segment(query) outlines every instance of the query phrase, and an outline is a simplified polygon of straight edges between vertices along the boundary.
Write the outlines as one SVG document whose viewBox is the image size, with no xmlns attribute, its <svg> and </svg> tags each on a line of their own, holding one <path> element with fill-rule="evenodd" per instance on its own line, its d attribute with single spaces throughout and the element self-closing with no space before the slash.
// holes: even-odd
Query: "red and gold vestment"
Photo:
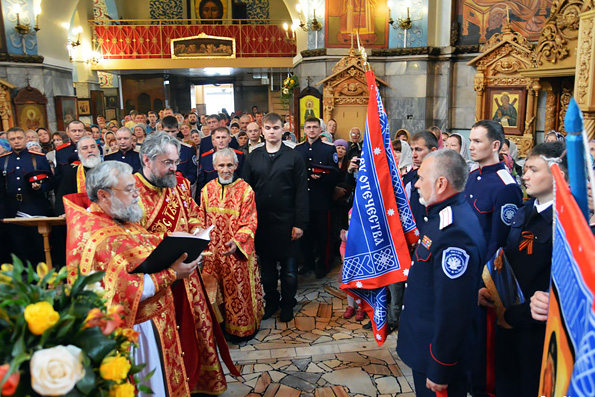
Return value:
<svg viewBox="0 0 595 397">
<path fill-rule="evenodd" d="M 149 320 L 153 323 L 158 340 L 163 367 L 165 383 L 170 396 L 190 396 L 190 391 L 187 374 L 182 359 L 182 346 L 179 335 L 176 331 L 176 310 L 174 304 L 174 291 L 171 287 L 177 278 L 175 272 L 169 268 L 150 275 L 155 287 L 155 295 L 141 302 L 141 297 L 144 287 L 144 273 L 132 273 L 162 240 L 137 224 L 131 223 L 119 223 L 106 214 L 97 204 L 90 202 L 87 195 L 81 192 L 64 196 L 65 210 L 68 230 L 67 249 L 67 266 L 69 281 L 74 281 L 80 268 L 81 274 L 88 274 L 95 271 L 105 271 L 103 282 L 109 306 L 122 305 L 124 309 L 125 327 L 131 327 Z M 199 326 L 200 318 L 195 318 L 195 323 Z"/>
<path fill-rule="evenodd" d="M 227 185 L 222 185 L 215 179 L 206 184 L 202 191 L 199 216 L 201 226 L 205 228 L 214 225 L 208 250 L 213 254 L 204 257 L 203 276 L 210 275 L 216 278 L 219 290 L 223 298 L 225 326 L 227 333 L 241 337 L 249 336 L 258 330 L 264 311 L 262 286 L 260 280 L 260 273 L 257 265 L 254 244 L 254 237 L 257 226 L 257 215 L 254 192 L 248 183 L 240 178 Z M 238 246 L 235 254 L 223 257 L 222 252 L 228 251 L 230 247 L 225 245 L 230 239 Z M 213 299 L 214 294 L 209 290 L 209 296 Z"/>
<path fill-rule="evenodd" d="M 191 373 L 190 377 L 195 383 L 191 382 L 191 389 L 193 393 L 219 394 L 226 390 L 226 382 L 224 373 L 218 358 L 216 342 L 222 355 L 228 366 L 232 365 L 227 346 L 222 336 L 218 323 L 213 321 L 214 317 L 202 281 L 198 272 L 188 278 L 184 279 L 184 288 L 174 292 L 176 299 L 176 305 L 185 303 L 185 296 L 191 301 L 183 307 L 191 308 L 196 320 L 196 328 L 192 330 L 182 327 L 181 331 L 184 350 L 184 361 L 187 371 Z M 153 185 L 140 173 L 135 173 L 139 190 L 139 203 L 144 213 L 140 223 L 145 228 L 151 233 L 162 234 L 178 231 L 187 232 L 193 231 L 200 224 L 197 218 L 199 211 L 198 206 L 191 196 L 190 185 L 188 180 L 182 177 L 177 177 L 176 188 L 160 188 Z M 190 344 L 194 341 L 198 348 L 194 355 L 186 346 L 186 341 Z M 178 321 L 184 322 L 186 318 L 178 310 Z"/>
</svg>

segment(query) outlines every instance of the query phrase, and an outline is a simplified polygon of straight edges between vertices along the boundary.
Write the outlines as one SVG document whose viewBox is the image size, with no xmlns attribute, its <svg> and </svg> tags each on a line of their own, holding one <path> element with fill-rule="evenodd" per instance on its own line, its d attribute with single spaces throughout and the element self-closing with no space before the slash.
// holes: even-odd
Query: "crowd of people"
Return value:
<svg viewBox="0 0 595 397">
<path fill-rule="evenodd" d="M 170 109 L 144 114 L 133 112 L 118 123 L 98 116 L 96 124 L 88 126 L 77 120 L 70 122 L 65 132 L 35 131 L 15 127 L 0 135 L 0 218 L 65 215 L 67 228 L 55 228 L 51 239 L 54 264 L 67 267 L 70 277 L 99 270 L 106 272 L 104 282 L 111 293 L 109 303 L 122 305 L 141 336 L 137 358 L 148 363 L 146 372 L 157 369 L 150 383 L 157 395 L 221 394 L 225 389 L 225 377 L 216 352 L 229 365 L 229 353 L 219 334 L 232 341 L 250 340 L 258 332 L 261 320 L 278 314 L 281 322 L 293 320 L 299 274 L 322 278 L 339 262 L 348 237 L 349 215 L 354 199 L 363 144 L 362 130 L 312 117 L 304 121 L 302 142 L 298 142 L 292 115 L 265 114 L 254 107 L 250 113 L 199 115 L 194 109 L 185 116 Z M 412 134 L 404 128 L 396 131 L 392 148 L 421 238 L 411 251 L 413 264 L 407 281 L 390 285 L 388 332 L 399 329 L 397 352 L 412 370 L 418 397 L 448 389 L 449 396 L 483 395 L 512 396 L 536 395 L 545 332 L 551 252 L 553 184 L 549 163 L 558 162 L 565 171 L 564 135 L 556 132 L 547 134 L 545 143 L 535 146 L 526 159 L 520 159 L 515 142 L 506 139 L 501 123 L 487 119 L 474 124 L 468 137 L 459 133 L 450 134 L 435 126 Z M 502 247 L 526 298 L 524 303 L 508 308 L 495 324 L 488 319 L 497 298 L 481 282 L 482 266 Z M 207 252 L 187 263 L 185 254 L 157 273 L 134 272 L 167 235 L 192 236 L 214 225 Z M 0 238 L 12 248 L 1 253 L 3 262 L 9 262 L 8 251 L 33 263 L 43 261 L 42 239 L 32 228 L 2 225 Z M 351 298 L 343 317 L 364 321 L 366 314 Z M 495 385 L 490 383 L 489 369 L 495 368 Z M 486 353 L 495 342 L 495 357 Z"/>
</svg>

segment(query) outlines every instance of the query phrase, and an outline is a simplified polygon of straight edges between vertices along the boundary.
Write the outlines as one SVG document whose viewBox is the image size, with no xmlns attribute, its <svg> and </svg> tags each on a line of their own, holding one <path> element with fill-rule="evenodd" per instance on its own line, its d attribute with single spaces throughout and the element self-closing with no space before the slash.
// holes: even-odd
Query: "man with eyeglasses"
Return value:
<svg viewBox="0 0 595 397">
<path fill-rule="evenodd" d="M 346 156 L 347 159 L 350 159 L 354 157 L 361 157 L 362 146 L 361 131 L 358 127 L 354 127 L 350 129 L 349 138 L 349 145 Z"/>
<path fill-rule="evenodd" d="M 129 164 L 133 168 L 133 172 L 137 172 L 141 167 L 139 155 L 134 149 L 134 145 L 132 137 L 133 135 L 131 130 L 127 127 L 120 127 L 115 134 L 119 149 L 118 151 L 105 156 L 105 161 L 120 161 Z"/>
<path fill-rule="evenodd" d="M 199 207 L 191 196 L 190 183 L 186 178 L 176 174 L 176 168 L 179 162 L 179 152 L 181 144 L 175 137 L 162 133 L 152 133 L 145 141 L 141 149 L 142 169 L 134 175 L 137 183 L 139 202 L 142 213 L 139 224 L 152 233 L 194 232 L 201 224 L 198 218 Z M 183 283 L 188 296 L 192 296 L 192 300 L 202 308 L 205 315 L 203 325 L 196 334 L 192 333 L 191 337 L 196 339 L 199 355 L 192 360 L 192 355 L 185 354 L 184 361 L 187 372 L 200 374 L 195 392 L 218 394 L 223 391 L 212 387 L 219 384 L 225 378 L 217 357 L 217 351 L 214 338 L 215 330 L 219 325 L 210 315 L 209 304 L 203 289 L 202 280 L 196 274 Z"/>
<path fill-rule="evenodd" d="M 188 179 L 191 185 L 196 182 L 198 173 L 196 152 L 191 145 L 182 142 L 179 151 L 179 163 L 177 166 L 177 172 L 187 179 Z M 162 121 L 163 131 L 164 132 L 174 138 L 178 139 L 179 127 L 177 119 L 173 116 L 165 116 Z"/>
</svg>

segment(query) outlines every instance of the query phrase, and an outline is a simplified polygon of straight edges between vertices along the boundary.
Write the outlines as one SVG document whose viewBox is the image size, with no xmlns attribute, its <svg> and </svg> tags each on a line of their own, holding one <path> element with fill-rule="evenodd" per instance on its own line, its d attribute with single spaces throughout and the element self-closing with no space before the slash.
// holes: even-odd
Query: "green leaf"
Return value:
<svg viewBox="0 0 595 397">
<path fill-rule="evenodd" d="M 21 333 L 21 334 L 14 345 L 12 351 L 12 356 L 15 357 L 19 356 L 25 353 L 26 349 L 24 338 L 24 332 Z"/>
<path fill-rule="evenodd" d="M 139 391 L 146 394 L 154 394 L 154 393 L 151 388 L 147 386 L 142 384 L 138 384 L 137 386 Z"/>
<path fill-rule="evenodd" d="M 85 365 L 85 374 L 83 378 L 77 382 L 76 387 L 85 395 L 89 395 L 93 390 L 95 386 L 96 381 L 96 377 L 92 367 L 89 365 Z"/>
<path fill-rule="evenodd" d="M 82 349 L 96 364 L 100 364 L 104 357 L 112 351 L 116 346 L 116 341 L 103 335 L 99 327 L 93 327 L 85 330 L 78 335 L 74 340 L 74 344 Z"/>
<path fill-rule="evenodd" d="M 76 317 L 70 314 L 66 314 L 66 315 L 62 317 L 58 323 L 53 327 L 58 330 L 56 337 L 58 338 L 62 338 L 67 335 L 71 331 L 76 320 Z"/>
</svg>

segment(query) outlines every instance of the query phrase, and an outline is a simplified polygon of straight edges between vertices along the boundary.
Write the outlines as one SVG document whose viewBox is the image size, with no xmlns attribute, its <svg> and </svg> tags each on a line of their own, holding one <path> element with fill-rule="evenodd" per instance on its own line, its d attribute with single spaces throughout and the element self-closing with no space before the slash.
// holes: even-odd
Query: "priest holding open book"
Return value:
<svg viewBox="0 0 595 397">
<path fill-rule="evenodd" d="M 185 177 L 176 175 L 177 165 L 179 165 L 181 144 L 176 138 L 164 133 L 153 133 L 144 140 L 140 153 L 142 167 L 140 171 L 134 174 L 139 192 L 139 203 L 143 213 L 140 224 L 150 232 L 160 234 L 170 234 L 174 232 L 194 233 L 202 224 L 198 221 L 199 208 L 191 196 L 190 183 Z M 218 394 L 225 391 L 225 378 L 217 356 L 216 343 L 226 350 L 225 341 L 208 301 L 203 283 L 198 272 L 184 282 L 186 294 L 192 301 L 201 317 L 200 324 L 197 328 L 197 333 L 200 355 L 197 362 L 184 355 L 187 366 L 196 366 L 199 382 L 193 392 L 200 392 L 210 394 Z"/>
<path fill-rule="evenodd" d="M 156 395 L 185 396 L 208 387 L 209 394 L 221 394 L 227 387 L 215 351 L 215 356 L 205 354 L 200 343 L 200 331 L 209 314 L 196 298 L 195 291 L 189 292 L 187 286 L 201 287 L 197 274 L 198 258 L 187 258 L 186 254 L 178 256 L 162 266 L 163 270 L 137 272 L 163 239 L 158 235 L 152 234 L 138 224 L 144 214 L 138 204 L 139 190 L 130 166 L 115 160 L 101 164 L 87 174 L 87 195 L 81 193 L 68 195 L 64 199 L 68 229 L 67 258 L 69 276 L 74 278 L 79 270 L 84 274 L 96 271 L 105 271 L 103 281 L 109 306 L 122 305 L 126 324 L 140 333 L 139 346 L 135 353 L 137 362 L 147 363 L 146 370 L 156 369 L 148 384 Z M 229 354 L 226 348 L 220 349 L 222 358 L 230 367 L 232 374 L 239 374 L 229 359 Z M 217 364 L 209 370 L 213 373 L 204 373 L 203 365 L 210 360 Z M 192 237 L 188 234 L 177 232 L 178 236 Z"/>
</svg>

